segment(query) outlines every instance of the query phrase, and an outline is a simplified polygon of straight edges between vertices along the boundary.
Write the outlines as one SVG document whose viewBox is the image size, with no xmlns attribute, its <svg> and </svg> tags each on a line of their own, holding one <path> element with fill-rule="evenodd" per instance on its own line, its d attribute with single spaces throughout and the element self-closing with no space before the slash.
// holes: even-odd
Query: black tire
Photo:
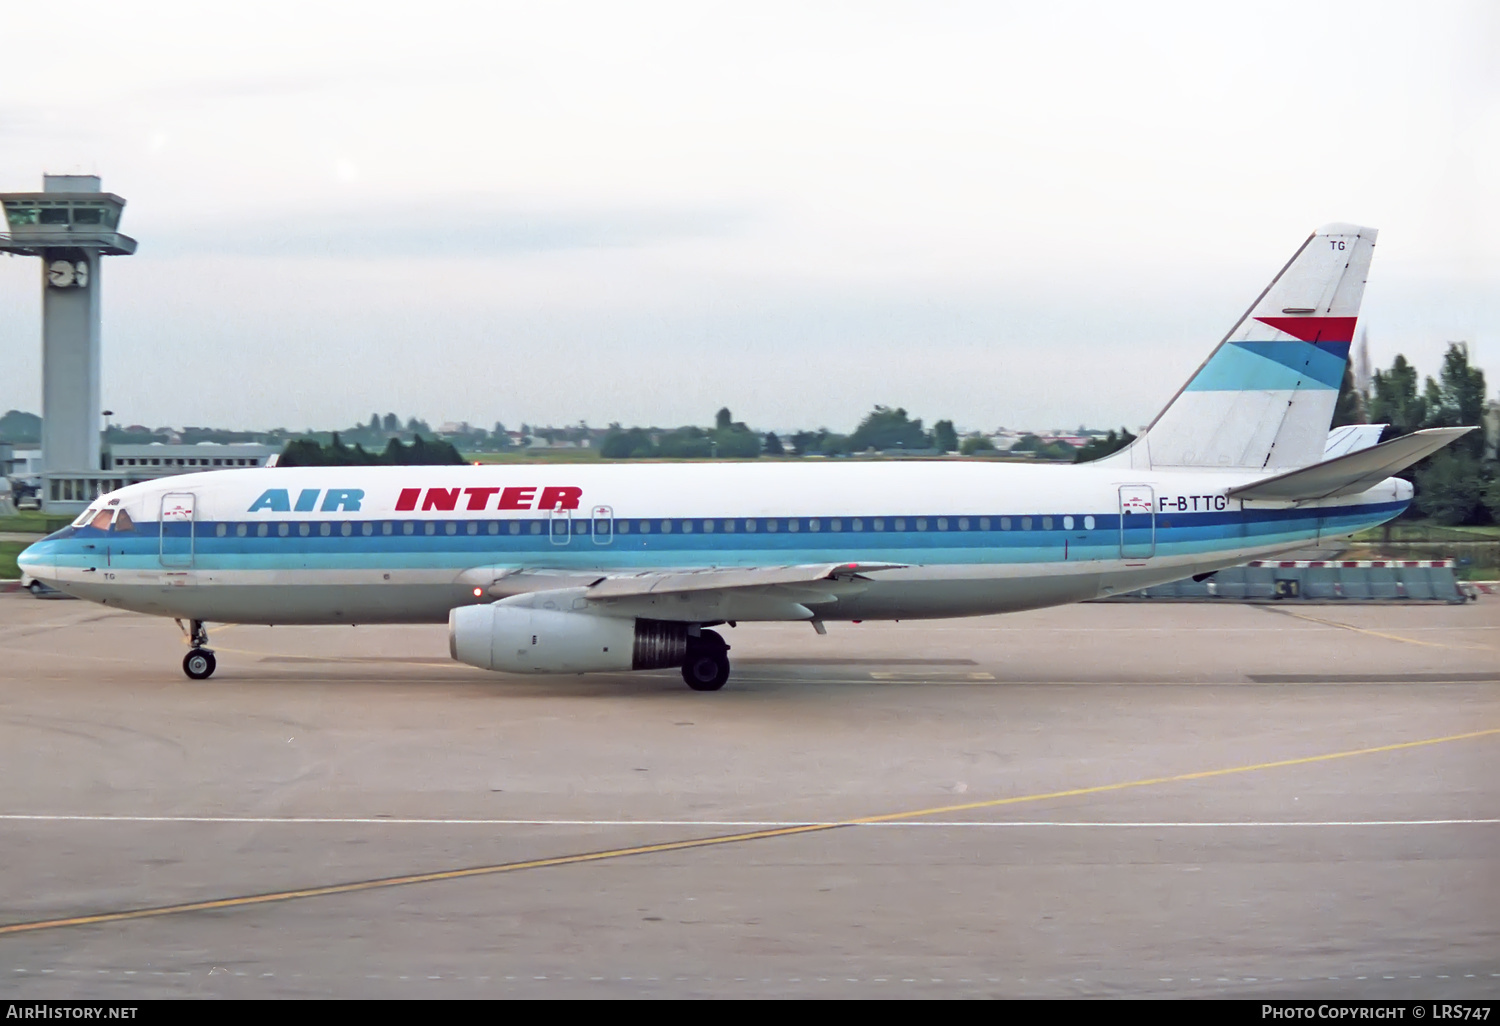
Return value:
<svg viewBox="0 0 1500 1026">
<path fill-rule="evenodd" d="M 211 651 L 195 648 L 186 655 L 183 661 L 183 670 L 188 677 L 194 680 L 203 680 L 211 677 L 216 668 L 216 658 Z"/>
<path fill-rule="evenodd" d="M 690 650 L 682 669 L 683 678 L 690 688 L 696 691 L 716 691 L 721 689 L 728 680 L 730 669 L 729 661 L 726 653 L 723 649 L 707 647 L 697 647 Z"/>
<path fill-rule="evenodd" d="M 45 587 L 39 580 L 33 580 L 27 587 L 31 594 L 35 597 L 39 597 L 45 592 Z"/>
</svg>

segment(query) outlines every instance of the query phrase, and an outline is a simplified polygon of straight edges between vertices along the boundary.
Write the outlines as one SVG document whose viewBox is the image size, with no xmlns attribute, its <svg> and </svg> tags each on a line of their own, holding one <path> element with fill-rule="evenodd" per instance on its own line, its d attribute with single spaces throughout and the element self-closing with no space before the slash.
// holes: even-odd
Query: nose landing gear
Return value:
<svg viewBox="0 0 1500 1026">
<path fill-rule="evenodd" d="M 210 650 L 194 648 L 183 659 L 183 670 L 188 677 L 195 680 L 204 680 L 211 676 L 216 668 L 216 659 L 214 653 Z"/>
<path fill-rule="evenodd" d="M 206 647 L 209 643 L 205 623 L 200 620 L 191 620 L 191 630 L 185 627 L 184 632 L 188 634 L 191 649 L 184 659 L 182 664 L 185 675 L 194 680 L 204 680 L 212 676 L 216 668 L 216 659 L 214 653 Z M 182 620 L 177 623 L 182 627 Z"/>
</svg>

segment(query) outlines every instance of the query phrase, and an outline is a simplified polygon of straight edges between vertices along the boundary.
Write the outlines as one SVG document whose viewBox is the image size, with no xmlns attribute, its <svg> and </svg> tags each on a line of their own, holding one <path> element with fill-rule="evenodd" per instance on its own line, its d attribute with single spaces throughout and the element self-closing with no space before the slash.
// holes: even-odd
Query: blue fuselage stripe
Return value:
<svg viewBox="0 0 1500 1026">
<path fill-rule="evenodd" d="M 1122 533 L 1120 514 L 945 515 L 818 518 L 724 518 L 618 519 L 597 524 L 585 517 L 553 523 L 544 519 L 358 520 L 264 520 L 167 523 L 164 536 L 155 522 L 139 522 L 131 532 L 108 532 L 86 527 L 64 529 L 43 542 L 53 558 L 69 564 L 104 558 L 120 568 L 158 566 L 164 556 L 190 559 L 199 569 L 463 568 L 488 563 L 602 567 L 767 562 L 823 562 L 867 554 L 910 563 L 1016 563 L 1119 558 L 1122 546 L 1154 547 L 1156 555 L 1191 555 L 1350 531 L 1387 520 L 1406 507 L 1405 501 L 1302 509 L 1155 513 L 1130 516 Z"/>
</svg>

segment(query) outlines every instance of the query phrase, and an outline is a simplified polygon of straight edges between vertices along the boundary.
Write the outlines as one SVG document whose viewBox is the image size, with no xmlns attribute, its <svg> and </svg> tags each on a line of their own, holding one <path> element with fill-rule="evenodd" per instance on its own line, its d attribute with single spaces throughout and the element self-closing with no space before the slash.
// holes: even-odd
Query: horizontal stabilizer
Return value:
<svg viewBox="0 0 1500 1026">
<path fill-rule="evenodd" d="M 1229 497 L 1254 500 L 1297 501 L 1324 499 L 1363 491 L 1435 452 L 1475 428 L 1472 427 L 1426 429 L 1297 470 L 1257 481 L 1228 492 Z"/>
</svg>

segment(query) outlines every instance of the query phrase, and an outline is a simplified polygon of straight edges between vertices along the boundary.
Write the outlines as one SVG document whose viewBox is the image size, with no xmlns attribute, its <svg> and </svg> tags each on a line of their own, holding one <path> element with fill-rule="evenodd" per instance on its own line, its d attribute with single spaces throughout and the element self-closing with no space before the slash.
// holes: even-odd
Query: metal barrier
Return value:
<svg viewBox="0 0 1500 1026">
<path fill-rule="evenodd" d="M 1106 601 L 1133 600 L 1203 601 L 1404 601 L 1462 603 L 1478 596 L 1456 579 L 1453 560 L 1398 561 L 1394 560 L 1365 561 L 1258 561 L 1220 571 L 1200 583 L 1189 578 L 1113 597 Z"/>
</svg>

